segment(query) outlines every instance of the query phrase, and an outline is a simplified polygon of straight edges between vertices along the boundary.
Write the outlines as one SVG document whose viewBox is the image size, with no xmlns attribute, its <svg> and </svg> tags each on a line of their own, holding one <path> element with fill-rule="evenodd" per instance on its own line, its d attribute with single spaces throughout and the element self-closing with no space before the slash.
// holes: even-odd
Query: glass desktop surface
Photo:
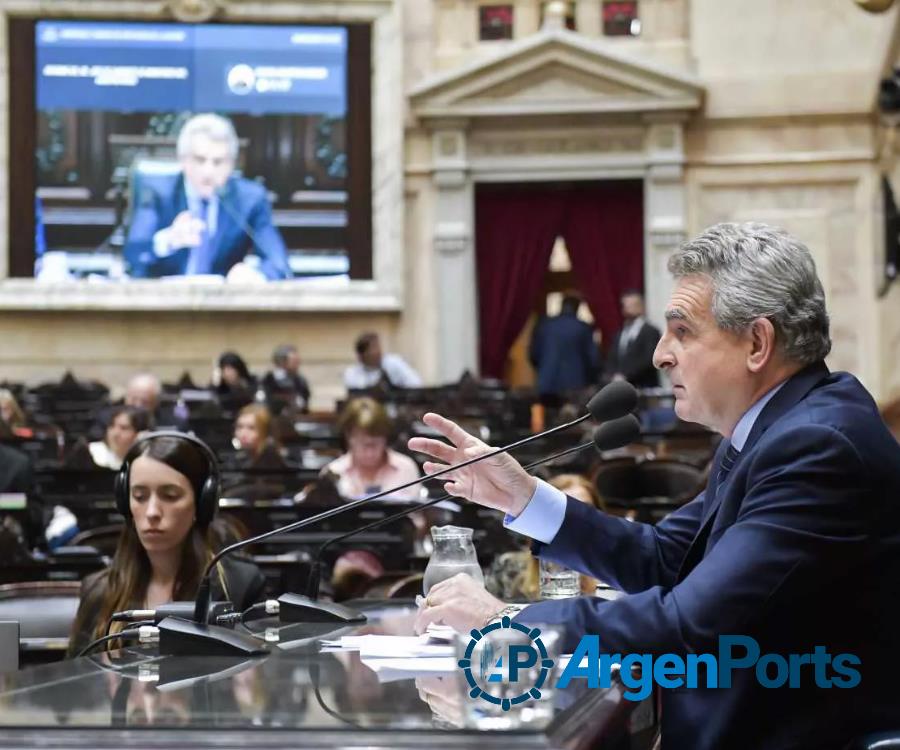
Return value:
<svg viewBox="0 0 900 750">
<path fill-rule="evenodd" d="M 319 639 L 370 633 L 412 635 L 413 605 L 392 603 L 377 607 L 364 604 L 369 621 L 362 626 L 337 628 L 331 625 L 282 625 L 270 620 L 250 624 L 261 633 L 267 626 L 278 629 L 280 640 L 266 656 L 252 658 L 159 656 L 154 647 L 136 647 L 32 668 L 0 676 L 0 731 L 6 747 L 33 747 L 36 740 L 57 739 L 68 747 L 138 747 L 151 738 L 180 747 L 220 747 L 227 736 L 228 747 L 301 747 L 365 743 L 369 747 L 471 747 L 475 730 L 459 728 L 431 712 L 412 677 L 385 682 L 360 660 L 358 652 L 321 652 Z M 580 690 L 576 680 L 566 691 L 558 691 L 554 717 L 548 726 L 508 731 L 479 732 L 479 743 L 504 748 L 516 736 L 517 747 L 555 747 L 584 733 L 605 735 L 635 708 L 621 699 L 621 686 L 605 690 Z"/>
</svg>

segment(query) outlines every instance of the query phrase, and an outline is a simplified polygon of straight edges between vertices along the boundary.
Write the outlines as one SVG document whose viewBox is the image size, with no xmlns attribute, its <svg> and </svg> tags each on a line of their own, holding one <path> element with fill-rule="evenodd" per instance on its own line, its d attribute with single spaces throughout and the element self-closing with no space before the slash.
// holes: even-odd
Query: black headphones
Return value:
<svg viewBox="0 0 900 750">
<path fill-rule="evenodd" d="M 212 520 L 218 508 L 220 477 L 219 465 L 216 456 L 207 444 L 193 435 L 175 431 L 158 431 L 149 433 L 136 442 L 127 453 L 115 478 L 114 487 L 114 494 L 117 510 L 127 519 L 131 517 L 130 504 L 130 468 L 133 461 L 140 456 L 143 449 L 148 442 L 158 438 L 176 438 L 193 444 L 206 458 L 208 465 L 208 475 L 195 499 L 197 525 L 205 528 Z"/>
</svg>

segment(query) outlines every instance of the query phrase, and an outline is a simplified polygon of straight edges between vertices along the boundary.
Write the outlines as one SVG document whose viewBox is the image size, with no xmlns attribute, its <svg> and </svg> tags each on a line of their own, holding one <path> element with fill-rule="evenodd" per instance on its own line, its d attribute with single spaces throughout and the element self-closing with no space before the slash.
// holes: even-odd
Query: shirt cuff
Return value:
<svg viewBox="0 0 900 750">
<path fill-rule="evenodd" d="M 507 514 L 504 520 L 504 527 L 547 544 L 551 543 L 561 527 L 565 517 L 567 502 L 565 494 L 538 478 L 535 491 L 531 499 L 522 512 L 516 517 Z"/>
<path fill-rule="evenodd" d="M 158 257 L 166 257 L 172 254 L 174 251 L 169 245 L 169 237 L 170 235 L 169 228 L 164 228 L 157 231 L 153 236 L 153 248 L 154 254 Z"/>
</svg>

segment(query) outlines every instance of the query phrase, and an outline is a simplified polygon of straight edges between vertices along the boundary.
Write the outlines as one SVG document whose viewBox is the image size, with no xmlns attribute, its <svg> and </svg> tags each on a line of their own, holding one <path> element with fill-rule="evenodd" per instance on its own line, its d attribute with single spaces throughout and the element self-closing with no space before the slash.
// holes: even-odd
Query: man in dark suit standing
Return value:
<svg viewBox="0 0 900 750">
<path fill-rule="evenodd" d="M 639 388 L 650 388 L 659 386 L 658 374 L 653 364 L 653 354 L 660 337 L 660 331 L 645 320 L 643 295 L 639 291 L 628 290 L 621 297 L 621 307 L 624 322 L 622 328 L 615 336 L 609 349 L 606 367 L 607 379 L 624 379 Z"/>
<path fill-rule="evenodd" d="M 599 368 L 599 353 L 593 337 L 594 332 L 592 327 L 576 317 L 582 300 L 574 294 L 569 293 L 564 296 L 559 315 L 542 319 L 537 323 L 530 342 L 529 357 L 537 372 L 538 392 L 544 405 L 556 405 L 560 396 L 568 392 L 576 391 L 596 382 Z"/>
<path fill-rule="evenodd" d="M 230 121 L 215 114 L 200 114 L 187 121 L 178 136 L 177 153 L 182 170 L 178 175 L 144 176 L 137 195 L 124 252 L 128 273 L 134 277 L 153 277 L 191 275 L 219 275 L 240 281 L 290 278 L 284 242 L 272 221 L 271 208 L 264 186 L 233 174 L 238 152 L 238 138 Z"/>
<path fill-rule="evenodd" d="M 559 623 L 570 649 L 585 634 L 597 635 L 602 653 L 665 655 L 720 654 L 722 636 L 752 637 L 760 651 L 742 668 L 731 670 L 730 685 L 671 683 L 662 690 L 662 745 L 668 750 L 842 748 L 861 733 L 898 728 L 900 626 L 900 447 L 888 431 L 871 396 L 852 374 L 830 373 L 824 361 L 831 347 L 824 293 L 808 248 L 787 233 L 761 224 L 719 224 L 684 245 L 668 262 L 677 283 L 666 311 L 667 328 L 653 359 L 672 379 L 678 416 L 723 434 L 705 491 L 655 526 L 628 522 L 590 508 L 525 473 L 512 458 L 499 456 L 451 474 L 450 492 L 507 512 L 506 526 L 534 538 L 536 554 L 615 585 L 628 594 L 612 602 L 586 597 L 530 605 L 515 618 L 522 623 Z M 432 587 L 416 627 L 442 620 L 461 630 L 482 626 L 505 607 L 470 578 L 459 576 Z M 430 414 L 424 419 L 454 444 L 416 437 L 409 445 L 449 464 L 489 449 L 445 418 Z M 849 656 L 860 680 L 845 680 L 837 656 Z M 441 464 L 425 463 L 424 471 L 434 472 Z"/>
</svg>

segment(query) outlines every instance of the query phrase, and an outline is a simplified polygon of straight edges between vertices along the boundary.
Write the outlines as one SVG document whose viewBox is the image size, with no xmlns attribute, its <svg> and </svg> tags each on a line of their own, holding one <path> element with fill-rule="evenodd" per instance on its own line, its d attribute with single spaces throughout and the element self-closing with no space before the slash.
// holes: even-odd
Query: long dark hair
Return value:
<svg viewBox="0 0 900 750">
<path fill-rule="evenodd" d="M 102 637 L 111 614 L 125 609 L 142 608 L 152 573 L 150 561 L 136 531 L 133 518 L 129 515 L 119 538 L 114 558 L 104 577 L 106 581 L 96 596 L 100 599 L 88 607 L 83 601 L 72 631 L 78 633 L 93 626 L 91 639 Z M 147 456 L 167 465 L 187 478 L 194 492 L 195 504 L 212 468 L 208 459 L 194 443 L 176 436 L 161 436 L 137 442 L 125 457 L 130 471 L 136 458 Z M 208 528 L 203 528 L 195 523 L 190 530 L 183 546 L 181 560 L 173 591 L 173 600 L 194 599 L 203 571 L 213 555 L 214 544 Z M 117 622 L 111 630 L 116 633 L 122 627 Z M 224 578 L 219 568 L 219 578 L 224 588 Z"/>
<path fill-rule="evenodd" d="M 221 354 L 218 360 L 218 367 L 221 369 L 227 366 L 234 368 L 238 373 L 241 380 L 248 384 L 252 382 L 253 378 L 246 363 L 242 357 L 236 353 L 231 351 L 226 351 Z"/>
</svg>

